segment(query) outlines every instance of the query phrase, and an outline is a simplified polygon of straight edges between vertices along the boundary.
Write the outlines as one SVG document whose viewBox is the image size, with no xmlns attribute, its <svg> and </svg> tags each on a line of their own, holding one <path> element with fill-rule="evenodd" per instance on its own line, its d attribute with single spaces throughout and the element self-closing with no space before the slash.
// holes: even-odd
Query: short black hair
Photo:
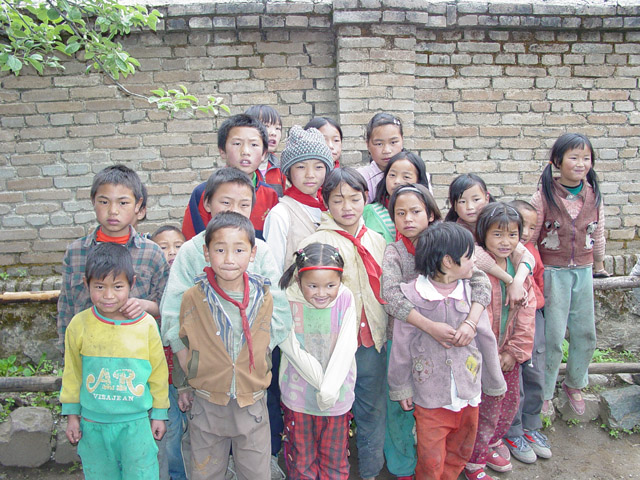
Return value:
<svg viewBox="0 0 640 480">
<path fill-rule="evenodd" d="M 522 215 L 522 211 L 527 211 L 532 212 L 537 214 L 537 211 L 535 207 L 528 202 L 523 200 L 514 200 L 508 203 L 508 205 L 512 206 L 514 208 Z"/>
<path fill-rule="evenodd" d="M 173 225 L 164 225 L 160 227 L 149 236 L 150 240 L 155 242 L 155 238 L 159 235 L 166 232 L 170 231 L 175 232 L 183 236 L 184 239 L 184 235 L 181 230 L 177 227 Z"/>
<path fill-rule="evenodd" d="M 240 186 L 246 186 L 252 191 L 252 208 L 256 200 L 255 189 L 252 181 L 247 174 L 233 167 L 222 167 L 212 173 L 208 179 L 205 186 L 203 200 L 205 204 L 209 202 L 219 188 L 224 184 L 231 183 Z"/>
<path fill-rule="evenodd" d="M 460 261 L 463 256 L 470 258 L 474 251 L 474 240 L 472 235 L 467 229 L 460 225 L 453 222 L 435 222 L 419 234 L 416 245 L 415 264 L 416 272 L 425 276 L 432 277 L 438 273 L 443 274 L 442 266 L 442 262 L 445 256 L 449 255 L 457 265 L 460 265 Z"/>
<path fill-rule="evenodd" d="M 485 181 L 477 175 L 472 173 L 462 174 L 455 178 L 450 184 L 447 202 L 449 203 L 450 209 L 445 218 L 445 221 L 456 221 L 459 217 L 455 210 L 456 204 L 465 191 L 476 185 L 478 185 L 484 193 L 489 193 Z M 496 200 L 489 194 L 489 198 L 488 202 L 493 202 Z"/>
<path fill-rule="evenodd" d="M 146 189 L 143 189 L 143 185 L 137 173 L 132 169 L 121 164 L 110 166 L 105 168 L 95 175 L 90 192 L 91 201 L 93 202 L 100 186 L 108 184 L 115 185 L 121 185 L 129 188 L 132 192 L 136 203 L 142 199 L 145 200 Z"/>
<path fill-rule="evenodd" d="M 403 137 L 403 129 L 401 120 L 397 117 L 391 114 L 383 112 L 379 112 L 374 115 L 370 120 L 366 127 L 365 138 L 368 143 L 372 136 L 375 128 L 386 125 L 395 125 L 399 130 L 400 136 Z"/>
<path fill-rule="evenodd" d="M 319 129 L 328 124 L 333 127 L 338 131 L 341 141 L 343 138 L 343 134 L 342 130 L 340 126 L 336 121 L 329 117 L 314 117 L 304 126 L 304 130 L 308 130 L 310 128 L 314 128 Z"/>
<path fill-rule="evenodd" d="M 518 226 L 519 238 L 522 234 L 523 223 L 521 214 L 513 207 L 503 202 L 495 202 L 485 206 L 479 215 L 476 225 L 476 241 L 482 248 L 486 248 L 486 235 L 491 226 L 498 224 L 498 228 L 504 228 L 514 221 Z"/>
<path fill-rule="evenodd" d="M 433 222 L 441 220 L 442 216 L 435 200 L 427 188 L 421 184 L 407 184 L 398 187 L 391 196 L 389 203 L 388 210 L 391 220 L 395 222 L 395 208 L 398 198 L 403 195 L 412 194 L 419 198 L 424 205 L 428 216 L 434 215 Z"/>
<path fill-rule="evenodd" d="M 254 105 L 248 108 L 244 113 L 248 115 L 252 116 L 256 118 L 261 122 L 266 125 L 278 125 L 282 126 L 282 120 L 280 115 L 275 108 L 268 105 L 259 104 L 261 105 Z"/>
<path fill-rule="evenodd" d="M 208 248 L 214 234 L 219 230 L 226 228 L 234 228 L 243 231 L 247 234 L 252 249 L 255 245 L 255 230 L 250 220 L 246 217 L 238 213 L 228 211 L 230 212 L 221 212 L 215 215 L 210 221 L 207 226 L 205 236 L 205 244 Z"/>
<path fill-rule="evenodd" d="M 355 169 L 351 167 L 340 167 L 329 172 L 322 187 L 322 196 L 326 206 L 328 206 L 329 199 L 331 194 L 341 183 L 345 183 L 355 190 L 362 192 L 365 204 L 367 200 L 367 193 L 368 189 L 366 181 L 362 175 Z"/>
<path fill-rule="evenodd" d="M 218 148 L 223 151 L 226 151 L 226 143 L 231 129 L 238 127 L 247 127 L 256 129 L 259 133 L 263 143 L 263 155 L 268 149 L 268 134 L 265 125 L 257 118 L 253 116 L 245 114 L 237 114 L 225 120 L 219 128 L 217 138 Z"/>
<path fill-rule="evenodd" d="M 131 255 L 127 248 L 121 245 L 110 242 L 98 243 L 89 250 L 85 266 L 85 277 L 88 284 L 93 279 L 102 280 L 111 275 L 115 277 L 120 274 L 124 273 L 130 286 L 132 286 L 135 274 Z"/>
</svg>

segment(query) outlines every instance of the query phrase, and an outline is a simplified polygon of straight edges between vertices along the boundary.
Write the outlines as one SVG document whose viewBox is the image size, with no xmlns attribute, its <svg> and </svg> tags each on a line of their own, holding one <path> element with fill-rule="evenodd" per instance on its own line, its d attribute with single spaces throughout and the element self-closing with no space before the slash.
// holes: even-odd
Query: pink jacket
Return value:
<svg viewBox="0 0 640 480">
<path fill-rule="evenodd" d="M 487 310 L 494 334 L 498 342 L 498 349 L 500 353 L 507 352 L 515 358 L 518 363 L 523 363 L 531 357 L 535 330 L 536 298 L 532 280 L 530 276 L 525 280 L 524 287 L 527 293 L 526 303 L 509 309 L 508 319 L 503 337 L 500 339 L 500 326 L 503 301 L 500 280 L 489 274 L 489 278 L 492 286 L 492 298 L 491 303 Z M 518 254 L 516 261 L 520 261 L 522 256 Z"/>
</svg>

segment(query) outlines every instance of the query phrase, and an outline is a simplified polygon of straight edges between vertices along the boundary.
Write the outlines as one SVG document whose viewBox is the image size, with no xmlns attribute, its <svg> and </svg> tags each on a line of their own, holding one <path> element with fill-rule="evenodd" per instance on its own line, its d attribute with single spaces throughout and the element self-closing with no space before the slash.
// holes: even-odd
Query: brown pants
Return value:
<svg viewBox="0 0 640 480">
<path fill-rule="evenodd" d="M 252 405 L 242 408 L 238 406 L 237 402 L 234 398 L 225 406 L 217 405 L 195 396 L 189 417 L 189 427 L 192 451 L 191 457 L 192 465 L 191 480 L 223 480 L 227 469 L 230 449 L 232 448 L 237 476 L 238 480 L 270 480 L 270 456 L 271 448 L 269 420 L 265 396 Z"/>
<path fill-rule="evenodd" d="M 454 412 L 443 408 L 427 409 L 415 405 L 414 415 L 416 419 L 417 439 L 417 455 L 416 478 L 423 480 L 456 480 L 472 453 L 476 435 L 479 408 L 467 406 L 459 412 Z"/>
</svg>

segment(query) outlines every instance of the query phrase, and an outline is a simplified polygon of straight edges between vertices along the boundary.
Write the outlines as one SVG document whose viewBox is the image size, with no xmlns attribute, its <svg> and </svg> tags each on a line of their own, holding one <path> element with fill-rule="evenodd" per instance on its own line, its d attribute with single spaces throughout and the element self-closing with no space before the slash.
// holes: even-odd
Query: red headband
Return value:
<svg viewBox="0 0 640 480">
<path fill-rule="evenodd" d="M 304 267 L 300 269 L 299 268 L 299 273 L 310 270 L 332 270 L 340 272 L 343 272 L 343 269 L 339 267 L 331 266 L 307 266 L 309 267 Z"/>
</svg>

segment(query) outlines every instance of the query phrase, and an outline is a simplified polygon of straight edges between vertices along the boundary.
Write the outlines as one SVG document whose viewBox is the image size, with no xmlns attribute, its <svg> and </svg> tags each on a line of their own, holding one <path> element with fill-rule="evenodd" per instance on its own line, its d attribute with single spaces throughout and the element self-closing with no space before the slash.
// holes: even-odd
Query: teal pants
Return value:
<svg viewBox="0 0 640 480">
<path fill-rule="evenodd" d="M 562 344 L 567 328 L 569 332 L 569 349 L 565 382 L 567 387 L 581 389 L 588 385 L 588 367 L 596 347 L 596 338 L 592 270 L 591 266 L 572 268 L 557 268 L 545 266 L 544 277 L 546 358 L 544 389 L 544 399 L 549 400 L 553 398 L 557 378 L 562 357 Z"/>
<path fill-rule="evenodd" d="M 399 402 L 390 400 L 388 392 L 388 382 L 387 385 L 386 395 L 387 405 L 386 428 L 385 434 L 384 451 L 387 467 L 390 473 L 396 476 L 410 476 L 414 475 L 417 462 L 417 455 L 415 443 L 415 419 L 413 415 L 413 411 L 404 411 L 401 407 Z M 389 340 L 387 346 L 387 363 L 391 347 L 392 341 Z"/>
<path fill-rule="evenodd" d="M 81 420 L 82 437 L 78 445 L 78 453 L 82 461 L 83 469 L 86 480 L 159 480 L 158 448 L 152 434 L 149 418 L 146 416 L 138 420 L 115 423 L 98 423 Z"/>
</svg>

